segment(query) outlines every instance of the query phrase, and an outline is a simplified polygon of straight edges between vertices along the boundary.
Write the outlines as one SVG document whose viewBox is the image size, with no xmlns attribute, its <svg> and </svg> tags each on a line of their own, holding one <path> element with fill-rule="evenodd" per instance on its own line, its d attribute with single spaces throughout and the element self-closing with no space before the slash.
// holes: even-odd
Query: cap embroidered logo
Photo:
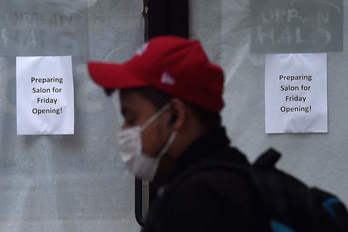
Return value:
<svg viewBox="0 0 348 232">
<path fill-rule="evenodd" d="M 173 85 L 175 84 L 175 80 L 167 73 L 165 71 L 162 75 L 161 79 L 161 83 L 169 85 Z"/>
<path fill-rule="evenodd" d="M 148 43 L 145 43 L 143 46 L 136 51 L 136 55 L 142 56 L 141 55 L 146 51 L 148 44 Z"/>
</svg>

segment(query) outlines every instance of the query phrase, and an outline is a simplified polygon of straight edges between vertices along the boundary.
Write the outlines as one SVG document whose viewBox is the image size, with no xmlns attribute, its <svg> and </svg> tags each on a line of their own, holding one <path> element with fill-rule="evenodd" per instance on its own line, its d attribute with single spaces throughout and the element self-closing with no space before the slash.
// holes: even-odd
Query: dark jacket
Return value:
<svg viewBox="0 0 348 232">
<path fill-rule="evenodd" d="M 200 138 L 190 145 L 179 159 L 171 180 L 166 186 L 159 189 L 157 199 L 152 203 L 148 213 L 143 230 L 145 232 L 192 232 L 197 231 L 201 232 L 210 231 L 261 231 L 257 221 L 259 215 L 257 203 L 252 186 L 245 176 L 232 172 L 224 170 L 214 169 L 202 171 L 199 170 L 208 163 L 218 162 L 238 164 L 243 165 L 249 165 L 245 156 L 237 149 L 229 146 L 230 141 L 228 139 L 224 128 L 220 128 Z"/>
</svg>

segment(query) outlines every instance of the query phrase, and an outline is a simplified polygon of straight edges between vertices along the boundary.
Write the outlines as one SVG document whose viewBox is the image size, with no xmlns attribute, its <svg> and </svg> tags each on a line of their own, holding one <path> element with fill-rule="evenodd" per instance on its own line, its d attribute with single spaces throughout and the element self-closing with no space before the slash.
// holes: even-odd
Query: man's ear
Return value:
<svg viewBox="0 0 348 232">
<path fill-rule="evenodd" d="M 173 113 L 170 120 L 171 127 L 175 129 L 176 130 L 178 130 L 182 128 L 186 119 L 187 114 L 187 107 L 181 100 L 177 99 L 173 99 L 171 105 Z"/>
</svg>

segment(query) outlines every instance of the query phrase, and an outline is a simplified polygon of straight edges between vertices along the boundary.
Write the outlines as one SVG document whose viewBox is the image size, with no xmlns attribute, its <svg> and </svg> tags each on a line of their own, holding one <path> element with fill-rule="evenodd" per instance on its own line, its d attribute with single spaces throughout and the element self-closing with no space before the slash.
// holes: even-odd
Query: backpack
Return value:
<svg viewBox="0 0 348 232">
<path fill-rule="evenodd" d="M 341 202 L 337 196 L 318 188 L 314 187 L 309 187 L 298 179 L 274 167 L 282 155 L 273 149 L 269 149 L 257 159 L 248 171 L 259 196 L 264 206 L 265 214 L 270 221 L 271 232 L 319 231 L 342 232 L 348 232 L 348 213 L 345 205 Z"/>
<path fill-rule="evenodd" d="M 235 173 L 246 176 L 250 183 L 256 193 L 257 201 L 260 202 L 262 214 L 258 220 L 263 220 L 262 225 L 268 226 L 265 231 L 276 232 L 318 232 L 322 231 L 335 232 L 348 232 L 348 213 L 345 205 L 341 202 L 337 196 L 315 187 L 310 187 L 306 185 L 301 181 L 293 176 L 282 171 L 275 167 L 277 161 L 281 158 L 281 154 L 274 149 L 270 149 L 264 153 L 251 165 L 231 164 L 227 164 L 220 161 L 211 161 L 203 163 L 190 170 L 183 175 L 178 182 L 180 182 L 187 177 L 201 172 L 217 169 Z"/>
</svg>

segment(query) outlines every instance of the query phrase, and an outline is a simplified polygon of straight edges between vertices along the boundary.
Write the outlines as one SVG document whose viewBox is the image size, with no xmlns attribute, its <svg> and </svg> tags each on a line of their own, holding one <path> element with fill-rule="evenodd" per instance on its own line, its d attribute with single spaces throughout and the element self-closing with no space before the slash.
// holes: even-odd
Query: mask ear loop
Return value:
<svg viewBox="0 0 348 232">
<path fill-rule="evenodd" d="M 168 109 L 170 104 L 168 103 L 164 106 L 158 111 L 149 118 L 141 127 L 141 131 L 143 131 L 145 129 L 153 122 L 164 112 Z"/>
<path fill-rule="evenodd" d="M 173 131 L 170 136 L 167 142 L 159 153 L 157 158 L 159 161 L 168 150 L 170 146 L 171 146 L 175 139 L 177 135 L 177 131 Z"/>
<path fill-rule="evenodd" d="M 141 130 L 141 131 L 145 129 L 153 122 L 164 112 L 169 108 L 170 104 L 171 103 L 168 103 L 157 112 L 153 115 L 142 125 Z M 157 158 L 156 156 L 157 161 L 159 161 L 165 153 L 166 153 L 176 137 L 177 133 L 177 131 L 173 131 L 170 136 L 168 140 L 161 150 L 158 154 Z"/>
<path fill-rule="evenodd" d="M 112 102 L 115 107 L 116 111 L 116 116 L 118 124 L 119 127 L 120 125 L 120 128 L 122 124 L 124 119 L 123 118 L 122 114 L 121 113 L 121 109 L 119 97 L 119 91 L 115 91 L 112 95 L 111 98 Z"/>
</svg>

